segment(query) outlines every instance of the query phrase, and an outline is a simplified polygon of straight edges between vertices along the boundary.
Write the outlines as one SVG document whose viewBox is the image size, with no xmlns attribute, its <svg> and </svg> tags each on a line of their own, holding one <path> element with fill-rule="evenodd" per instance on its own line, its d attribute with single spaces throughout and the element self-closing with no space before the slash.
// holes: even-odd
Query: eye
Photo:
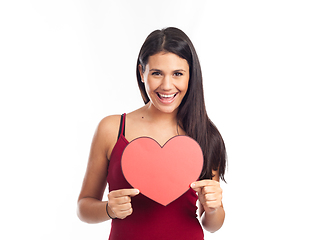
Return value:
<svg viewBox="0 0 314 240">
<path fill-rule="evenodd" d="M 156 72 L 152 72 L 152 75 L 156 76 L 160 76 L 162 74 L 160 72 L 154 71 Z"/>
<path fill-rule="evenodd" d="M 184 75 L 180 72 L 176 72 L 175 71 L 174 76 L 178 77 Z"/>
</svg>

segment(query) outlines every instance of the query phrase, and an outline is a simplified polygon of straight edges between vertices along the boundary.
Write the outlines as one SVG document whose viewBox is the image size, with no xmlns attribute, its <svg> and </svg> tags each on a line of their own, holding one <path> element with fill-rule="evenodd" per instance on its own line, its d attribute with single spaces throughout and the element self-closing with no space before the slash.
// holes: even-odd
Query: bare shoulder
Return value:
<svg viewBox="0 0 314 240">
<path fill-rule="evenodd" d="M 118 134 L 118 132 L 117 128 L 119 128 L 120 123 L 121 115 L 111 115 L 102 119 L 99 124 L 97 130 L 102 133 L 109 134 Z"/>
<path fill-rule="evenodd" d="M 99 143 L 103 146 L 108 159 L 110 158 L 111 152 L 116 142 L 118 135 L 120 123 L 121 115 L 111 115 L 102 119 L 99 123 L 95 133 L 95 137 L 100 140 Z"/>
</svg>

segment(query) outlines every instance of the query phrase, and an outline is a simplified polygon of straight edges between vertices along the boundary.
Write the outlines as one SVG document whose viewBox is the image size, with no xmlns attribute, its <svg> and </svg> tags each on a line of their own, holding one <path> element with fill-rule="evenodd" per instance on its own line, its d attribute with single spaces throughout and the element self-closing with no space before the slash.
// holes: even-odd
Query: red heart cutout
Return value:
<svg viewBox="0 0 314 240">
<path fill-rule="evenodd" d="M 176 136 L 167 141 L 165 145 L 161 147 L 154 139 L 147 137 L 141 137 L 134 140 L 129 143 L 124 150 L 121 161 L 122 171 L 126 180 L 135 188 L 139 189 L 142 194 L 151 199 L 165 206 L 172 202 L 189 190 L 191 183 L 199 178 L 203 165 L 203 153 L 198 143 L 193 139 L 187 136 Z"/>
</svg>

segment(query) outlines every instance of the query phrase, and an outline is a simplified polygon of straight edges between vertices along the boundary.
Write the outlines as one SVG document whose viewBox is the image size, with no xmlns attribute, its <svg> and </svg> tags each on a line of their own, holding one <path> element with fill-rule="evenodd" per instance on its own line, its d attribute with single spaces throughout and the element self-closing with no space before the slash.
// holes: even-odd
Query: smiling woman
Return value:
<svg viewBox="0 0 314 240">
<path fill-rule="evenodd" d="M 142 79 L 142 72 L 146 73 L 150 58 L 156 54 L 171 53 L 175 55 L 180 59 L 188 63 L 189 78 L 187 91 L 181 102 L 176 115 L 177 124 L 183 129 L 187 135 L 195 139 L 201 145 L 204 156 L 204 167 L 201 177 L 212 179 L 213 175 L 218 175 L 223 181 L 225 172 L 226 160 L 226 154 L 224 142 L 218 130 L 210 119 L 208 118 L 205 106 L 202 73 L 198 56 L 192 43 L 188 36 L 182 31 L 176 28 L 171 27 L 161 30 L 155 30 L 146 39 L 140 51 L 137 62 L 137 81 L 144 103 L 147 104 L 150 100 L 146 90 L 146 87 Z M 218 171 L 214 174 L 212 170 Z M 168 64 L 174 64 L 172 62 Z"/>
<path fill-rule="evenodd" d="M 164 239 L 189 239 L 200 240 L 204 238 L 202 226 L 209 231 L 213 232 L 218 230 L 223 224 L 225 215 L 222 203 L 222 192 L 219 182 L 220 178 L 224 179 L 226 156 L 224 143 L 220 133 L 208 117 L 205 108 L 201 70 L 198 58 L 190 39 L 180 30 L 176 28 L 167 28 L 152 32 L 145 41 L 140 51 L 137 63 L 137 80 L 145 105 L 130 113 L 105 117 L 99 124 L 92 143 L 88 165 L 80 196 L 78 202 L 78 215 L 81 220 L 90 223 L 97 223 L 113 219 L 109 240 L 128 239 Z M 153 139 L 161 146 L 177 135 L 186 135 L 197 141 L 203 153 L 203 168 L 199 181 L 189 183 L 191 187 L 178 198 L 166 206 L 162 205 L 147 197 L 128 183 L 121 170 L 121 160 L 123 151 L 132 140 L 143 137 L 148 137 Z M 108 201 L 101 201 L 108 181 L 109 185 Z M 196 201 L 200 201 L 199 214 L 202 220 L 201 225 L 197 217 Z M 166 161 L 175 161 L 172 157 Z"/>
<path fill-rule="evenodd" d="M 145 89 L 150 101 L 147 106 L 154 107 L 160 111 L 169 113 L 174 111 L 177 112 L 179 106 L 186 93 L 188 88 L 189 78 L 189 66 L 186 60 L 179 57 L 176 54 L 164 52 L 160 52 L 152 56 L 150 56 L 144 72 L 142 66 L 139 64 L 139 68 L 141 79 L 145 86 Z"/>
</svg>

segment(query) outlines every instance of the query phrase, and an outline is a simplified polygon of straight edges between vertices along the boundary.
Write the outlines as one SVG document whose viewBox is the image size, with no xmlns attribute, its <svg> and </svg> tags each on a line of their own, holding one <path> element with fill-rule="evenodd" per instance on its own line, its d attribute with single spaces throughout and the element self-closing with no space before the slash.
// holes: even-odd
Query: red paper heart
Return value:
<svg viewBox="0 0 314 240">
<path fill-rule="evenodd" d="M 203 153 L 198 143 L 193 139 L 187 136 L 176 136 L 168 140 L 165 145 L 161 147 L 154 139 L 147 137 L 141 137 L 134 140 L 129 143 L 124 150 L 121 161 L 122 171 L 124 176 L 131 186 L 140 190 L 141 193 L 151 199 L 165 206 L 178 198 L 186 192 L 189 188 L 191 183 L 199 178 L 203 165 Z"/>
</svg>

